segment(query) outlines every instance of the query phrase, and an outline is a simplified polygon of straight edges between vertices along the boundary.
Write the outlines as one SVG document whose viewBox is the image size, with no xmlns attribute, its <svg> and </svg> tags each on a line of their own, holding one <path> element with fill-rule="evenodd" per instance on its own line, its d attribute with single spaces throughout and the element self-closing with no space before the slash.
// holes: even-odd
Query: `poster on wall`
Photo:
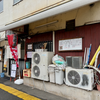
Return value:
<svg viewBox="0 0 100 100">
<path fill-rule="evenodd" d="M 77 50 L 82 50 L 82 38 L 76 38 L 74 39 L 69 39 L 63 40 L 59 40 L 59 51 L 64 51 Z"/>
</svg>

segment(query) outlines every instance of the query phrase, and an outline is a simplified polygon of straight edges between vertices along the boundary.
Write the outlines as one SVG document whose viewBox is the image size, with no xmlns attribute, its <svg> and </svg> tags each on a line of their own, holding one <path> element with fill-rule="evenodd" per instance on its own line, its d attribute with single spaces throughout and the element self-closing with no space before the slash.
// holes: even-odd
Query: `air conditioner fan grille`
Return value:
<svg viewBox="0 0 100 100">
<path fill-rule="evenodd" d="M 70 83 L 74 85 L 77 85 L 80 81 L 80 74 L 79 76 L 78 72 L 74 71 L 69 71 L 68 76 L 67 76 Z"/>
<path fill-rule="evenodd" d="M 34 66 L 33 69 L 34 75 L 37 77 L 39 77 L 40 73 L 40 70 L 38 66 Z"/>
<path fill-rule="evenodd" d="M 40 60 L 40 55 L 37 53 L 34 54 L 34 59 L 33 59 L 36 64 L 39 64 Z"/>
</svg>

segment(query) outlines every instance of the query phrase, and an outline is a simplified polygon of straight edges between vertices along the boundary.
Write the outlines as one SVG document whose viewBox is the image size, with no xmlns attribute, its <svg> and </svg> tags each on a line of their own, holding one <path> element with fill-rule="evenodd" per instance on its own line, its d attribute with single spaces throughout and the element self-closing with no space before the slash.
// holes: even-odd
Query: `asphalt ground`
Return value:
<svg viewBox="0 0 100 100">
<path fill-rule="evenodd" d="M 69 100 L 67 99 L 56 95 L 40 90 L 35 88 L 33 89 L 32 87 L 26 86 L 22 84 L 23 85 L 18 85 L 14 84 L 14 83 L 13 79 L 11 82 L 9 77 L 3 77 L 5 78 L 0 78 L 0 100 Z"/>
<path fill-rule="evenodd" d="M 0 100 L 24 100 L 20 98 L 9 93 L 1 89 L 0 90 Z"/>
</svg>

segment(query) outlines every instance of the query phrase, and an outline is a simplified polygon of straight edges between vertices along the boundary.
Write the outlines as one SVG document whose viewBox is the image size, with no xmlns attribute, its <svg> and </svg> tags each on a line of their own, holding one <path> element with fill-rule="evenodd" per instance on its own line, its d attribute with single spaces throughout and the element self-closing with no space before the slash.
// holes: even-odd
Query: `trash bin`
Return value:
<svg viewBox="0 0 100 100">
<path fill-rule="evenodd" d="M 49 65 L 48 69 L 49 67 L 49 72 L 50 82 L 55 83 L 55 69 L 56 65 L 52 64 L 50 65 Z"/>
<path fill-rule="evenodd" d="M 5 77 L 4 76 L 4 73 L 0 73 L 1 78 Z"/>
<path fill-rule="evenodd" d="M 56 84 L 62 85 L 63 83 L 64 77 L 64 73 L 62 69 L 63 68 L 60 68 L 56 67 L 55 70 L 55 74 Z"/>
<path fill-rule="evenodd" d="M 30 62 L 26 62 L 26 69 L 30 69 Z"/>
</svg>

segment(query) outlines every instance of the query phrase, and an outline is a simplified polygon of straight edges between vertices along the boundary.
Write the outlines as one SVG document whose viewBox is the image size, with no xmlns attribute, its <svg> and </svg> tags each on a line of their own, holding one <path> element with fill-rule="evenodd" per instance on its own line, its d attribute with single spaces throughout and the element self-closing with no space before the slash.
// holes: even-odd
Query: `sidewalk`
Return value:
<svg viewBox="0 0 100 100">
<path fill-rule="evenodd" d="M 6 85 L 14 88 L 21 91 L 33 96 L 34 96 L 41 99 L 42 100 L 69 100 L 65 98 L 62 98 L 62 97 L 49 93 L 48 93 L 44 91 L 37 89 L 36 88 L 32 89 L 32 87 L 30 87 L 23 85 L 18 85 L 14 84 L 13 80 L 12 82 L 10 82 L 10 78 L 6 77 L 4 78 L 0 78 L 0 83 L 2 83 Z"/>
</svg>

